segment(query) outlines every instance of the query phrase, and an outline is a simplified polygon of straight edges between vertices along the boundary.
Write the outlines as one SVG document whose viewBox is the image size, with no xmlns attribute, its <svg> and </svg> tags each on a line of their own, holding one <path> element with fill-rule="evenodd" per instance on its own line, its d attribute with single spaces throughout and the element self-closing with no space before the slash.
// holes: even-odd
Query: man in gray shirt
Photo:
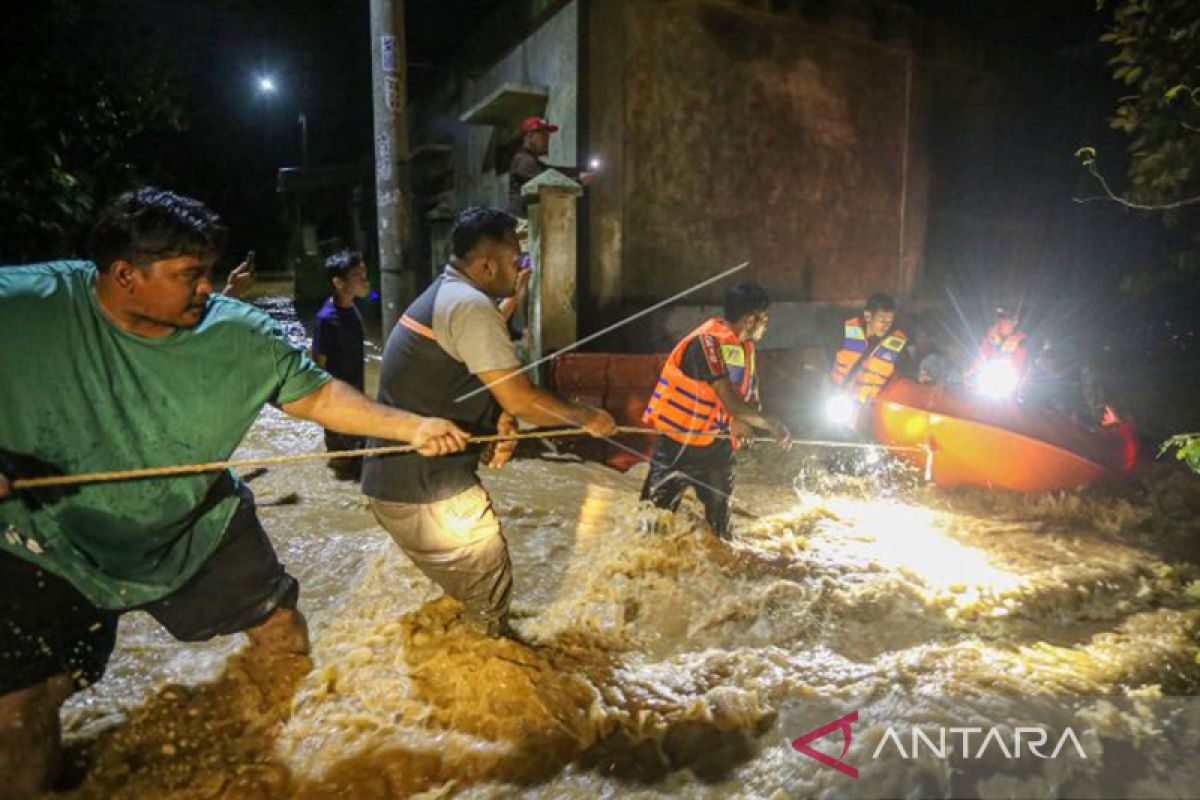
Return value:
<svg viewBox="0 0 1200 800">
<path fill-rule="evenodd" d="M 575 425 L 599 437 L 613 433 L 616 424 L 607 412 L 573 403 L 531 383 L 521 368 L 495 299 L 511 297 L 517 289 L 519 247 L 515 218 L 500 210 L 471 207 L 458 214 L 452 234 L 452 258 L 444 273 L 410 305 L 388 338 L 383 357 L 379 394 L 380 403 L 408 410 L 435 409 L 474 436 L 515 430 L 517 418 L 533 425 Z M 506 544 L 490 499 L 476 474 L 479 461 L 498 468 L 511 456 L 512 447 L 476 448 L 442 458 L 412 458 L 408 453 L 365 459 L 362 487 L 379 522 L 424 573 L 466 606 L 467 622 L 488 635 L 505 635 L 512 583 L 511 568 Z M 370 448 L 388 443 L 381 440 L 370 440 Z"/>
</svg>

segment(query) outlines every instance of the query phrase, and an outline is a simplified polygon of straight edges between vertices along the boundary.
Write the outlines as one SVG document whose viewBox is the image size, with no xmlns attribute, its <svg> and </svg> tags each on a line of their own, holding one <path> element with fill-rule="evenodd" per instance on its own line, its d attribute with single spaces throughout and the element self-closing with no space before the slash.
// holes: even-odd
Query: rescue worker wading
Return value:
<svg viewBox="0 0 1200 800">
<path fill-rule="evenodd" d="M 640 499 L 651 501 L 656 507 L 676 511 L 690 483 L 705 508 L 706 519 L 714 535 L 729 539 L 730 495 L 733 491 L 735 441 L 717 436 L 730 433 L 739 438 L 753 438 L 755 428 L 766 430 L 786 447 L 791 437 L 784 424 L 759 412 L 754 342 L 760 340 L 768 323 L 769 298 L 764 290 L 755 284 L 741 284 L 727 291 L 723 318 L 709 319 L 681 340 L 670 353 L 642 420 L 664 434 L 657 441 Z"/>
<path fill-rule="evenodd" d="M 907 335 L 894 327 L 896 304 L 892 297 L 884 293 L 874 293 L 868 299 L 862 314 L 844 321 L 842 344 L 833 356 L 833 365 L 829 375 L 830 382 L 839 389 L 832 399 L 828 410 L 831 421 L 851 428 L 855 428 L 862 417 L 861 412 L 880 392 L 907 361 Z"/>
</svg>

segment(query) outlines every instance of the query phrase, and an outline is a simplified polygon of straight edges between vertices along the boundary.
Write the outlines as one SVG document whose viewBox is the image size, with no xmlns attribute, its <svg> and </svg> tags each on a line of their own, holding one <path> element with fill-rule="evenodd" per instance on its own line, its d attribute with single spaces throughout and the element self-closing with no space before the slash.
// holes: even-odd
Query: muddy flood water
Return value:
<svg viewBox="0 0 1200 800">
<path fill-rule="evenodd" d="M 699 508 L 691 500 L 677 516 L 648 514 L 636 501 L 645 466 L 623 475 L 595 464 L 525 458 L 484 476 L 504 526 L 515 569 L 514 625 L 524 642 L 483 639 L 458 623 L 458 607 L 419 573 L 377 527 L 355 485 L 334 482 L 321 462 L 276 468 L 252 482 L 266 527 L 289 569 L 299 578 L 314 645 L 312 657 L 262 662 L 244 656 L 241 636 L 196 646 L 175 643 L 144 614 L 127 615 L 107 678 L 68 703 L 63 725 L 88 774 L 71 798 L 682 797 L 686 798 L 1196 796 L 1197 726 L 1168 742 L 1160 697 L 1194 698 L 1198 688 L 1200 478 L 1163 465 L 1113 490 L 1025 497 L 977 491 L 948 493 L 884 473 L 834 480 L 803 447 L 790 454 L 749 453 L 740 476 L 735 543 L 724 546 L 705 533 Z M 872 758 L 893 727 L 907 749 L 911 727 L 995 729 L 1011 744 L 1013 727 L 1036 722 L 1057 733 L 1070 724 L 1087 758 L 1009 760 L 953 733 L 945 757 Z M 267 408 L 238 453 L 242 457 L 322 450 L 320 430 Z M 853 710 L 853 777 L 796 751 L 792 740 Z M 843 741 L 837 731 L 812 746 L 837 758 Z M 1194 713 L 1188 699 L 1175 712 Z"/>
</svg>

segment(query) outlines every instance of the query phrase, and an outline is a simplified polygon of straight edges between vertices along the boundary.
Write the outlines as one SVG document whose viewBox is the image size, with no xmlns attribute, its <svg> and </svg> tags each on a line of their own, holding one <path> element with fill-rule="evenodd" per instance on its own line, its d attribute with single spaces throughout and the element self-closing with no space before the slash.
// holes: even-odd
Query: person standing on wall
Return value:
<svg viewBox="0 0 1200 800">
<path fill-rule="evenodd" d="M 542 159 L 549 154 L 550 135 L 558 131 L 559 127 L 540 117 L 529 117 L 521 123 L 521 144 L 512 157 L 509 166 L 509 191 L 508 212 L 514 216 L 524 219 L 528 214 L 527 202 L 522 193 L 522 187 L 547 169 L 553 169 L 585 186 L 591 185 L 595 178 L 595 173 L 572 167 L 549 165 Z"/>
</svg>

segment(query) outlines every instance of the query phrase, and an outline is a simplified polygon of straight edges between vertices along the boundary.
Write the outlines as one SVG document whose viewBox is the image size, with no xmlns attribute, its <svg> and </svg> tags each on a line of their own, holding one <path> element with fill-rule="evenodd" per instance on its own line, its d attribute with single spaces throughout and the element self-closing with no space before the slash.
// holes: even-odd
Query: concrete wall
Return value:
<svg viewBox="0 0 1200 800">
<path fill-rule="evenodd" d="M 550 91 L 545 116 L 562 129 L 551 137 L 548 161 L 554 164 L 575 165 L 578 139 L 577 91 L 579 66 L 578 27 L 579 0 L 574 0 L 537 29 L 522 43 L 482 74 L 465 81 L 462 86 L 458 114 L 472 106 L 504 83 L 512 82 L 544 87 Z M 473 204 L 507 206 L 508 175 L 482 169 L 494 128 L 482 126 L 460 126 L 460 143 L 455 152 L 456 190 L 458 206 Z"/>
<path fill-rule="evenodd" d="M 591 237 L 589 286 L 595 325 L 679 291 L 707 276 L 746 260 L 753 262 L 747 273 L 783 301 L 856 302 L 877 288 L 904 294 L 910 287 L 923 244 L 924 210 L 920 201 L 926 168 L 912 135 L 915 98 L 912 59 L 904 46 L 886 45 L 822 25 L 713 0 L 609 0 L 591 3 L 587 54 L 589 147 L 612 165 L 590 196 Z M 694 303 L 719 302 L 720 286 L 691 299 Z"/>
</svg>

